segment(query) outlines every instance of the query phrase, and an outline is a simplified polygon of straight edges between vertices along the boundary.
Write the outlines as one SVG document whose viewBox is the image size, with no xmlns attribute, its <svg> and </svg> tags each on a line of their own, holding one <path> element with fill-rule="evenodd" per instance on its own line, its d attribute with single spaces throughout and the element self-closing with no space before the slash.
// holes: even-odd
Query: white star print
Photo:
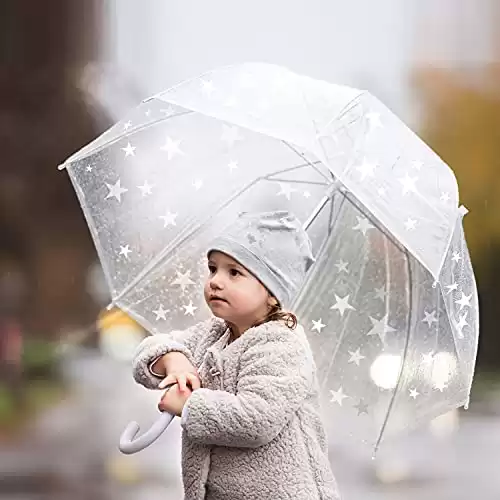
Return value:
<svg viewBox="0 0 500 500">
<path fill-rule="evenodd" d="M 411 388 L 409 392 L 410 392 L 410 397 L 414 399 L 416 399 L 420 394 L 415 388 Z"/>
<path fill-rule="evenodd" d="M 171 225 L 176 226 L 176 222 L 175 220 L 178 215 L 177 213 L 173 213 L 169 211 L 164 215 L 158 217 L 163 220 L 164 224 L 164 228 L 165 228 L 169 225 Z"/>
<path fill-rule="evenodd" d="M 178 271 L 176 271 L 177 275 L 177 278 L 171 283 L 174 285 L 181 286 L 183 293 L 189 285 L 194 285 L 195 283 L 191 280 L 190 276 L 190 272 L 189 270 L 184 273 L 182 273 Z"/>
<path fill-rule="evenodd" d="M 348 351 L 350 355 L 350 357 L 348 361 L 348 363 L 353 363 L 357 365 L 358 366 L 360 366 L 360 361 L 366 358 L 365 356 L 360 353 L 360 348 L 359 348 L 355 351 Z"/>
<path fill-rule="evenodd" d="M 215 88 L 212 81 L 208 80 L 201 80 L 202 88 L 203 93 L 209 97 L 211 97 L 212 93 L 214 92 Z"/>
<path fill-rule="evenodd" d="M 330 390 L 331 398 L 330 402 L 334 403 L 335 402 L 339 404 L 341 407 L 343 404 L 343 400 L 349 397 L 345 394 L 344 394 L 342 386 L 336 391 Z"/>
<path fill-rule="evenodd" d="M 150 116 L 151 112 L 150 108 L 149 110 L 148 108 L 145 112 L 145 116 L 148 117 Z"/>
<path fill-rule="evenodd" d="M 438 319 L 436 317 L 436 311 L 434 310 L 429 313 L 426 311 L 424 311 L 425 317 L 422 321 L 427 323 L 429 328 L 431 328 L 433 323 L 438 323 Z"/>
<path fill-rule="evenodd" d="M 380 119 L 380 113 L 372 112 L 366 114 L 366 118 L 368 119 L 370 125 L 370 129 L 372 130 L 376 128 L 383 127 L 383 126 Z"/>
<path fill-rule="evenodd" d="M 125 153 L 125 157 L 131 156 L 135 156 L 135 151 L 136 147 L 131 145 L 131 144 L 132 143 L 128 142 L 126 147 L 125 148 L 121 148 Z"/>
<path fill-rule="evenodd" d="M 142 186 L 137 186 L 137 187 L 141 192 L 143 197 L 147 196 L 152 194 L 152 190 L 151 192 L 153 186 L 149 185 L 150 184 L 146 180 Z"/>
<path fill-rule="evenodd" d="M 289 185 L 290 184 L 279 183 L 280 189 L 280 190 L 277 194 L 277 196 L 284 195 L 289 201 L 291 198 L 291 194 L 297 191 L 297 190 Z"/>
<path fill-rule="evenodd" d="M 422 362 L 425 364 L 432 364 L 434 361 L 434 354 L 433 352 L 429 352 L 431 353 L 423 354 L 422 358 Z"/>
<path fill-rule="evenodd" d="M 446 383 L 443 381 L 439 381 L 435 383 L 434 387 L 441 392 L 442 392 L 448 387 Z"/>
<path fill-rule="evenodd" d="M 335 296 L 336 303 L 329 308 L 332 310 L 338 310 L 342 318 L 346 310 L 356 310 L 353 306 L 348 303 L 349 298 L 349 294 L 342 298 L 340 298 L 336 293 Z"/>
<path fill-rule="evenodd" d="M 86 171 L 88 172 L 92 172 L 92 168 L 90 165 L 86 167 Z"/>
<path fill-rule="evenodd" d="M 369 336 L 378 335 L 381 341 L 384 342 L 385 340 L 385 334 L 393 332 L 397 330 L 388 325 L 388 315 L 386 315 L 379 320 L 369 316 L 369 318 L 372 323 L 372 329 L 366 334 Z"/>
<path fill-rule="evenodd" d="M 386 189 L 381 187 L 382 188 L 378 188 L 377 193 L 380 195 L 378 196 L 384 197 L 386 194 Z"/>
<path fill-rule="evenodd" d="M 321 331 L 326 325 L 322 323 L 322 319 L 320 318 L 318 321 L 312 320 L 313 325 L 312 330 L 316 330 L 319 333 L 321 333 Z"/>
<path fill-rule="evenodd" d="M 310 197 L 311 195 L 309 191 L 304 191 L 303 194 L 304 198 L 306 198 L 306 199 Z"/>
<path fill-rule="evenodd" d="M 456 263 L 458 263 L 461 259 L 462 258 L 459 252 L 455 251 L 454 251 L 452 256 L 452 260 Z"/>
<path fill-rule="evenodd" d="M 387 292 L 384 286 L 383 286 L 379 288 L 375 288 L 375 296 L 384 302 L 385 302 L 387 294 Z"/>
<path fill-rule="evenodd" d="M 460 305 L 460 310 L 461 312 L 464 307 L 471 307 L 470 300 L 471 302 L 472 294 L 468 295 L 465 295 L 462 290 L 461 295 L 462 293 L 462 295 L 460 299 L 455 301 L 455 303 Z"/>
<path fill-rule="evenodd" d="M 404 223 L 406 230 L 410 231 L 415 229 L 416 225 L 417 225 L 417 221 L 413 219 L 409 218 L 408 218 L 406 222 Z"/>
<path fill-rule="evenodd" d="M 232 171 L 238 168 L 238 162 L 236 161 L 230 161 L 228 165 L 230 172 L 234 172 Z"/>
<path fill-rule="evenodd" d="M 156 315 L 156 321 L 161 320 L 159 319 L 166 320 L 166 313 L 168 313 L 170 311 L 163 308 L 163 305 L 159 305 L 161 306 L 156 310 L 152 312 Z"/>
<path fill-rule="evenodd" d="M 370 224 L 366 218 L 357 216 L 356 217 L 358 221 L 357 225 L 352 228 L 353 230 L 357 230 L 361 231 L 366 237 L 366 232 L 371 229 L 374 229 L 374 226 Z"/>
<path fill-rule="evenodd" d="M 445 287 L 448 289 L 447 294 L 447 295 L 454 291 L 458 289 L 458 284 L 456 283 L 451 284 L 453 285 L 449 285 Z"/>
<path fill-rule="evenodd" d="M 337 261 L 337 262 L 335 265 L 339 273 L 343 271 L 347 273 L 349 273 L 348 268 L 347 270 L 348 262 L 346 262 L 341 259 Z"/>
<path fill-rule="evenodd" d="M 224 124 L 223 126 L 223 130 L 221 138 L 221 140 L 227 143 L 229 147 L 233 146 L 235 142 L 242 140 L 242 138 L 239 134 L 239 129 L 235 126 L 228 126 Z"/>
<path fill-rule="evenodd" d="M 131 251 L 129 245 L 124 245 L 126 246 L 120 246 L 120 250 L 119 255 L 121 256 L 123 255 L 127 260 L 129 257 L 129 253 L 131 253 Z"/>
<path fill-rule="evenodd" d="M 377 165 L 373 163 L 368 162 L 366 158 L 367 157 L 365 157 L 362 164 L 360 166 L 356 167 L 357 169 L 361 174 L 361 180 L 363 181 L 368 177 L 373 177 L 374 175 L 374 171 Z"/>
<path fill-rule="evenodd" d="M 421 161 L 415 160 L 413 161 L 412 162 L 412 168 L 413 168 L 418 171 L 420 171 L 421 167 L 425 164 Z"/>
<path fill-rule="evenodd" d="M 121 182 L 119 178 L 118 181 L 113 185 L 106 183 L 105 183 L 109 190 L 109 191 L 105 199 L 111 198 L 112 197 L 116 198 L 120 203 L 121 201 L 121 195 L 127 192 L 129 190 L 121 186 Z"/>
<path fill-rule="evenodd" d="M 170 105 L 168 108 L 164 108 L 160 109 L 160 112 L 164 113 L 167 118 L 168 118 L 175 114 L 175 112 L 174 108 Z"/>
<path fill-rule="evenodd" d="M 176 155 L 184 155 L 184 153 L 180 148 L 180 143 L 183 141 L 181 140 L 174 141 L 171 137 L 167 136 L 165 145 L 161 146 L 161 148 L 160 149 L 167 152 L 167 156 L 168 160 L 170 160 Z"/>
<path fill-rule="evenodd" d="M 450 196 L 448 192 L 442 192 L 440 197 L 440 201 L 444 203 L 446 203 L 450 200 Z"/>
<path fill-rule="evenodd" d="M 189 301 L 191 302 L 187 305 L 185 305 L 181 306 L 185 309 L 184 315 L 189 315 L 194 316 L 194 313 L 197 309 L 197 307 L 193 305 L 192 301 Z"/>
<path fill-rule="evenodd" d="M 130 120 L 124 123 L 124 130 L 127 131 L 130 127 L 131 129 L 132 123 Z"/>
<path fill-rule="evenodd" d="M 416 192 L 416 188 L 415 183 L 418 179 L 417 177 L 411 177 L 406 173 L 405 177 L 401 179 L 400 180 L 400 181 L 402 185 L 403 195 L 405 195 L 409 192 Z"/>
<path fill-rule="evenodd" d="M 465 326 L 469 326 L 468 321 L 467 323 L 466 319 L 468 315 L 468 312 L 466 312 L 462 315 L 460 315 L 460 318 L 458 323 L 456 323 L 456 326 L 462 338 L 463 338 L 463 333 L 462 331 Z"/>
<path fill-rule="evenodd" d="M 203 180 L 199 179 L 198 179 L 193 182 L 193 187 L 197 190 L 201 189 L 201 188 L 203 184 Z"/>
</svg>

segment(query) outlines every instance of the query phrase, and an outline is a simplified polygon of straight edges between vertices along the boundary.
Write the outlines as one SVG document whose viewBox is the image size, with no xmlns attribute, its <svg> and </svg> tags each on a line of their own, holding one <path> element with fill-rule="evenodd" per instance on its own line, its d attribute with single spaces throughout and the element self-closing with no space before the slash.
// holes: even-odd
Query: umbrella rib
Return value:
<svg viewBox="0 0 500 500">
<path fill-rule="evenodd" d="M 409 283 L 408 292 L 408 309 L 409 313 L 408 318 L 408 322 L 406 336 L 401 363 L 398 375 L 398 379 L 393 393 L 391 398 L 387 412 L 374 448 L 374 455 L 377 453 L 384 433 L 388 424 L 390 414 L 394 406 L 396 397 L 401 386 L 403 373 L 409 349 L 410 340 L 412 329 L 412 324 L 414 320 L 412 316 L 413 298 L 413 292 L 412 271 L 410 257 L 408 250 L 405 249 L 404 254 L 406 258 L 408 282 Z"/>
<path fill-rule="evenodd" d="M 284 140 L 282 140 L 283 145 L 284 144 L 295 153 L 305 161 L 306 163 L 307 164 L 303 166 L 310 166 L 320 175 L 328 182 L 331 180 L 326 176 L 325 176 L 323 172 L 316 167 L 317 164 L 323 164 L 323 162 L 322 161 L 318 161 L 312 162 L 306 158 L 304 154 L 300 152 L 293 146 L 288 142 Z M 334 177 L 332 173 L 332 177 Z M 328 168 L 327 164 L 326 167 Z"/>
</svg>

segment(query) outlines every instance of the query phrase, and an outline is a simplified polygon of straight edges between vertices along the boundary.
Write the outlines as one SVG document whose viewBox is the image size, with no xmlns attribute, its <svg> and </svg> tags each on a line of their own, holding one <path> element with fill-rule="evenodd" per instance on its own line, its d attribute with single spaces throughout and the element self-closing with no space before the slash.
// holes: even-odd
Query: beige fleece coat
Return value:
<svg viewBox="0 0 500 500">
<path fill-rule="evenodd" d="M 328 461 L 326 435 L 320 418 L 315 367 L 308 341 L 301 326 L 292 331 L 280 322 L 269 322 L 248 330 L 231 344 L 227 345 L 229 331 L 223 321 L 217 318 L 212 318 L 187 330 L 149 337 L 140 344 L 133 363 L 133 373 L 136 381 L 148 388 L 155 389 L 160 381 L 149 369 L 151 362 L 159 356 L 171 351 L 183 351 L 198 369 L 203 388 L 193 392 L 184 408 L 182 422 L 183 433 L 182 458 L 183 480 L 186 500 L 333 500 L 339 499 L 336 483 Z"/>
</svg>

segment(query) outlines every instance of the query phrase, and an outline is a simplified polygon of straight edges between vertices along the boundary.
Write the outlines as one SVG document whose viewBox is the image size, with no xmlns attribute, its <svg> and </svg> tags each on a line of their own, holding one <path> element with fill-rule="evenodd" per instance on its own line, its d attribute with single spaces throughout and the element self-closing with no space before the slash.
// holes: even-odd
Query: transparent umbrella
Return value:
<svg viewBox="0 0 500 500">
<path fill-rule="evenodd" d="M 253 63 L 214 70 L 145 100 L 125 118 L 61 165 L 67 169 L 84 212 L 103 267 L 115 306 L 128 312 L 152 334 L 187 327 L 211 314 L 204 303 L 205 247 L 243 211 L 289 210 L 304 222 L 317 258 L 293 306 L 309 335 L 318 367 L 326 419 L 340 431 L 377 448 L 383 438 L 467 403 L 474 371 L 478 337 L 478 307 L 475 281 L 462 229 L 463 207 L 459 207 L 456 179 L 448 166 L 376 98 L 364 91 L 311 79 L 272 65 Z M 131 426 L 122 437 L 122 451 L 133 453 L 156 438 L 172 419 L 164 414 L 153 431 L 133 442 L 138 426 Z"/>
</svg>

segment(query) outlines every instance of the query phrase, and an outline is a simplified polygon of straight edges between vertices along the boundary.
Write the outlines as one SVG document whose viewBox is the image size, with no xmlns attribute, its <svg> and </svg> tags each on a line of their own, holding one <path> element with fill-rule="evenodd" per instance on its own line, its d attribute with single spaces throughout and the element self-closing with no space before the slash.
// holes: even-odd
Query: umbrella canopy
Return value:
<svg viewBox="0 0 500 500">
<path fill-rule="evenodd" d="M 277 66 L 254 63 L 219 69 L 181 84 L 144 101 L 124 119 L 65 162 L 86 217 L 116 306 L 126 310 L 153 334 L 186 327 L 210 314 L 203 300 L 202 285 L 206 272 L 205 251 L 209 242 L 243 211 L 289 210 L 297 216 L 308 230 L 317 260 L 294 304 L 300 320 L 308 330 L 318 366 L 329 421 L 345 421 L 352 434 L 377 447 L 383 436 L 466 403 L 473 376 L 478 334 L 477 292 L 462 230 L 463 208 L 459 208 L 457 184 L 451 169 L 389 110 L 368 92 L 314 80 Z"/>
</svg>

